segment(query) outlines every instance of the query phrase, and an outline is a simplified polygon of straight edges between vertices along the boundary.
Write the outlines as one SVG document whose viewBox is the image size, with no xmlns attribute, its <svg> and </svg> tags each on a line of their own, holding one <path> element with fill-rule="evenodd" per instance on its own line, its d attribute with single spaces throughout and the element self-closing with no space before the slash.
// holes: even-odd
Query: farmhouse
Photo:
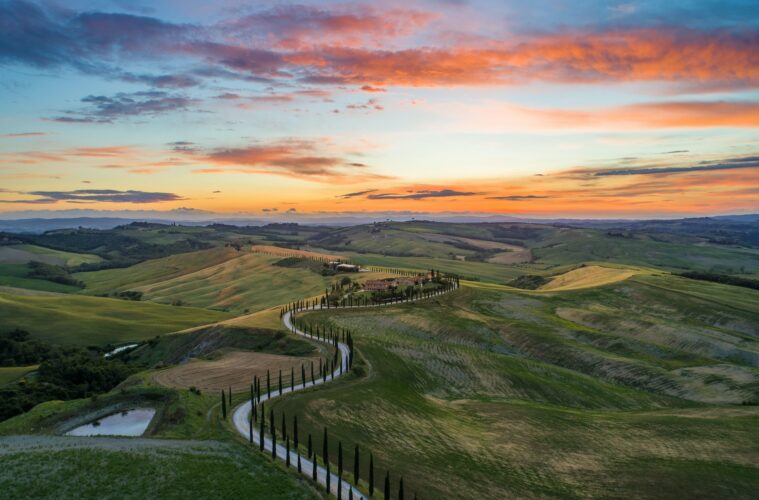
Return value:
<svg viewBox="0 0 759 500">
<path fill-rule="evenodd" d="M 394 281 L 378 280 L 369 280 L 364 283 L 364 289 L 371 291 L 383 291 L 387 290 L 394 285 Z"/>
</svg>

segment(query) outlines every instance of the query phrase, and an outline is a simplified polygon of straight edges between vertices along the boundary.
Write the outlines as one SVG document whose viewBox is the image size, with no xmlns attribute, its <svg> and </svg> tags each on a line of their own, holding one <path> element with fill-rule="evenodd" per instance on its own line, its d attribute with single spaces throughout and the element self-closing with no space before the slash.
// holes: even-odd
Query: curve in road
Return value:
<svg viewBox="0 0 759 500">
<path fill-rule="evenodd" d="M 348 359 L 350 351 L 348 345 L 338 341 L 337 346 L 340 351 L 340 363 L 333 372 L 311 382 L 306 381 L 294 387 L 282 388 L 281 395 L 287 394 L 329 382 L 342 375 L 348 373 Z M 233 422 L 236 429 L 246 438 L 250 438 L 250 420 L 252 405 L 252 401 L 248 400 L 233 411 Z M 330 492 L 337 496 L 339 483 L 342 490 L 341 494 L 342 498 L 367 499 L 364 494 L 345 480 L 339 481 L 338 475 L 330 472 Z M 313 341 L 326 342 L 295 327 L 293 323 L 293 313 L 323 310 L 330 309 L 319 307 L 311 307 L 286 312 L 282 318 L 285 327 L 291 332 L 309 339 Z M 289 450 L 291 465 L 296 464 L 299 458 L 301 463 L 301 473 L 309 478 L 313 478 L 313 461 L 293 450 Z M 317 464 L 317 482 L 326 487 L 327 481 L 327 471 L 325 467 Z M 338 309 L 366 309 L 374 307 L 383 307 L 401 304 L 401 302 L 374 305 L 341 307 Z M 276 455 L 278 459 L 286 462 L 287 449 L 284 445 L 276 443 Z M 445 294 L 458 288 L 458 284 L 454 281 L 453 287 L 412 301 L 424 300 Z M 260 397 L 260 402 L 276 399 L 281 396 L 278 391 L 269 395 L 262 393 Z M 264 450 L 272 452 L 272 439 L 264 435 Z M 260 446 L 260 440 L 258 432 L 254 429 L 253 436 L 253 443 Z"/>
</svg>

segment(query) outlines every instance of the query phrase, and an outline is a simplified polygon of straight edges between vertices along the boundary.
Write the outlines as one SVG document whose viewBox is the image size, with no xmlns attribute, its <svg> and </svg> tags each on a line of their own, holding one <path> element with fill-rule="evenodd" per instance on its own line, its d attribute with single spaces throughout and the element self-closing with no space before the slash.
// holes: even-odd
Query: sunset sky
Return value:
<svg viewBox="0 0 759 500">
<path fill-rule="evenodd" d="M 83 209 L 104 211 L 197 209 L 219 213 L 252 215 L 372 212 L 465 212 L 540 217 L 660 217 L 759 212 L 759 6 L 756 1 L 619 1 L 416 0 L 357 3 L 304 2 L 76 1 L 0 1 L 0 212 Z"/>
</svg>

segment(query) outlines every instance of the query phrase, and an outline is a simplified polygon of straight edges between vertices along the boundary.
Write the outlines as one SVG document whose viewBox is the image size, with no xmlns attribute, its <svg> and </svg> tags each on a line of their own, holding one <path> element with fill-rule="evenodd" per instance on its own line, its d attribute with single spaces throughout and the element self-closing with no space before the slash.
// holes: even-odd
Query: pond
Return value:
<svg viewBox="0 0 759 500">
<path fill-rule="evenodd" d="M 73 436 L 141 436 L 145 431 L 156 412 L 154 408 L 142 408 L 140 409 L 132 409 L 112 414 L 76 428 L 66 433 L 66 435 Z"/>
</svg>

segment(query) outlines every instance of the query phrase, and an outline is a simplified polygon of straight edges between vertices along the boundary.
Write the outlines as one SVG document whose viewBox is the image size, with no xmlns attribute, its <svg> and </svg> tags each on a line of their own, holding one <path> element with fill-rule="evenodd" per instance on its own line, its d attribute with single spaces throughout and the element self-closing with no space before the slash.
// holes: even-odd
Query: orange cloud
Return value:
<svg viewBox="0 0 759 500">
<path fill-rule="evenodd" d="M 759 102 L 739 102 L 717 101 L 715 102 L 669 102 L 638 104 L 611 108 L 595 111 L 565 110 L 544 110 L 532 109 L 523 111 L 548 125 L 563 128 L 656 128 L 695 128 L 718 127 L 759 127 Z"/>
<path fill-rule="evenodd" d="M 489 85 L 533 81 L 570 82 L 641 81 L 700 82 L 759 83 L 759 53 L 756 49 L 756 33 L 708 32 L 675 28 L 650 28 L 584 33 L 579 32 L 536 36 L 518 43 L 492 43 L 486 47 L 418 48 L 400 50 L 373 50 L 340 46 L 321 47 L 317 50 L 292 52 L 282 56 L 287 63 L 311 71 L 306 81 L 351 83 L 363 85 L 436 86 L 461 85 Z"/>
<path fill-rule="evenodd" d="M 277 175 L 313 181 L 343 184 L 362 182 L 370 180 L 387 180 L 389 177 L 368 172 L 366 165 L 332 154 L 321 152 L 314 141 L 290 140 L 272 143 L 258 144 L 241 147 L 216 149 L 199 155 L 195 158 L 212 163 L 214 167 L 195 170 L 196 173 L 218 173 L 227 172 Z"/>
</svg>

